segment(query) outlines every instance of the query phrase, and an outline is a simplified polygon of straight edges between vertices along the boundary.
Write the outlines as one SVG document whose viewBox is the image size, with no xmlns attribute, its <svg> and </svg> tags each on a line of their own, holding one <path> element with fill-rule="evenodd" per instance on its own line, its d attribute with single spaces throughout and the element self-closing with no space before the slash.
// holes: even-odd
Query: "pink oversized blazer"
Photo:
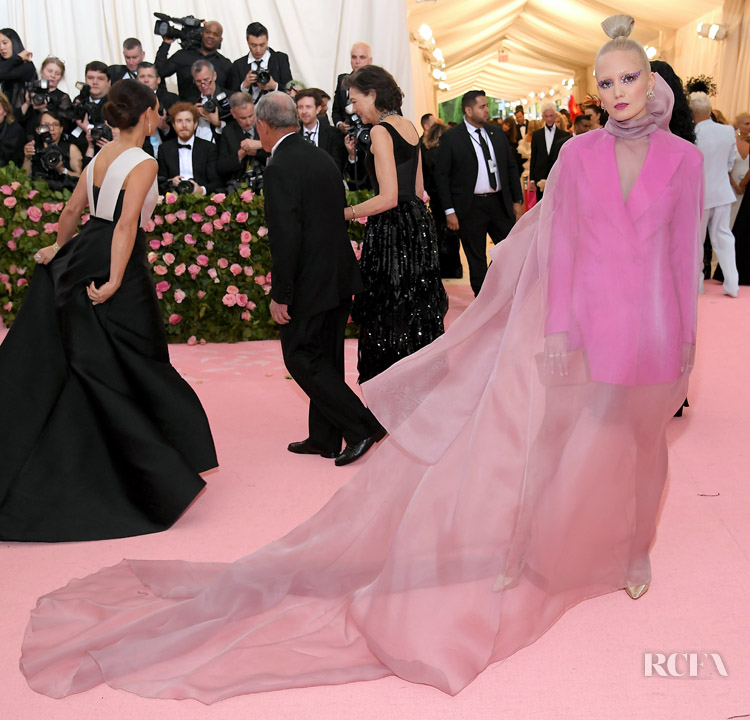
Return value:
<svg viewBox="0 0 750 720">
<path fill-rule="evenodd" d="M 592 381 L 632 386 L 671 382 L 679 378 L 683 344 L 695 344 L 697 287 L 700 246 L 699 231 L 703 200 L 702 154 L 693 145 L 661 129 L 650 134 L 647 158 L 627 201 L 623 203 L 615 154 L 615 137 L 604 129 L 576 137 L 562 148 L 553 198 L 546 192 L 544 202 L 554 201 L 554 229 L 550 240 L 545 335 L 568 331 L 570 349 L 585 347 Z"/>
</svg>

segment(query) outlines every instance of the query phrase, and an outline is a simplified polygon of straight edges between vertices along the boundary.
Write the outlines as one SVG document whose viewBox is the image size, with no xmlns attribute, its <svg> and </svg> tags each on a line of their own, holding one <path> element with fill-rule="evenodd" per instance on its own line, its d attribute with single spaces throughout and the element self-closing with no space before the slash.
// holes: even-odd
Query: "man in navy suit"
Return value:
<svg viewBox="0 0 750 720">
<path fill-rule="evenodd" d="M 458 231 L 469 267 L 470 282 L 475 295 L 479 293 L 487 270 L 486 239 L 488 233 L 495 244 L 505 238 L 523 211 L 522 192 L 516 163 L 506 136 L 501 127 L 488 124 L 489 109 L 485 91 L 472 89 L 461 98 L 464 121 L 442 135 L 436 160 L 435 179 L 441 206 L 445 208 L 446 220 L 449 229 Z"/>
<path fill-rule="evenodd" d="M 234 61 L 228 87 L 232 91 L 240 91 L 250 94 L 252 100 L 256 103 L 263 94 L 277 90 L 283 90 L 287 83 L 293 80 L 288 57 L 285 53 L 273 50 L 268 45 L 268 30 L 260 22 L 253 22 L 246 27 L 246 38 L 250 52 Z M 265 83 L 258 82 L 258 74 L 261 70 L 269 73 L 270 79 Z"/>
</svg>

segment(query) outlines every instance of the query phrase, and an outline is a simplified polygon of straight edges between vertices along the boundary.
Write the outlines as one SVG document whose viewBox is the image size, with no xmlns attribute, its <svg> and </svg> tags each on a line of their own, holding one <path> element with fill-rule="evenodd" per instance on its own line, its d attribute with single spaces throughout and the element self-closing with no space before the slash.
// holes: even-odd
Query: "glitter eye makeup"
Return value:
<svg viewBox="0 0 750 720">
<path fill-rule="evenodd" d="M 626 73 L 621 76 L 620 80 L 622 84 L 629 84 L 636 81 L 640 76 L 642 71 L 638 70 L 640 71 L 630 73 Z M 605 79 L 597 82 L 598 87 L 603 90 L 605 89 L 609 89 L 613 87 L 613 81 L 609 79 Z"/>
</svg>

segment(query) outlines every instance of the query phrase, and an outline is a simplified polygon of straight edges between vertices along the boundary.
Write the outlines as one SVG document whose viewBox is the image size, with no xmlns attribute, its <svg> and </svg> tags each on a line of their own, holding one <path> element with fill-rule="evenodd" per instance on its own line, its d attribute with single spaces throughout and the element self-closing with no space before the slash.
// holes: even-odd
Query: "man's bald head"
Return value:
<svg viewBox="0 0 750 720">
<path fill-rule="evenodd" d="M 350 53 L 351 66 L 353 71 L 355 71 L 364 66 L 372 64 L 372 56 L 370 45 L 364 42 L 357 42 L 352 47 Z"/>
</svg>

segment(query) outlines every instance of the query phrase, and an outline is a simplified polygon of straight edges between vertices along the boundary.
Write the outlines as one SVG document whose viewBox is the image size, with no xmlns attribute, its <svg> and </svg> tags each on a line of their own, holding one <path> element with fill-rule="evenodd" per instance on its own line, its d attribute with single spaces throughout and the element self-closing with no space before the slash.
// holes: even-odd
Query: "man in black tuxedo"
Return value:
<svg viewBox="0 0 750 720">
<path fill-rule="evenodd" d="M 506 136 L 501 127 L 488 124 L 489 116 L 488 102 L 484 91 L 473 89 L 462 96 L 463 122 L 442 134 L 436 159 L 435 180 L 441 204 L 445 211 L 448 228 L 458 232 L 468 261 L 471 286 L 475 294 L 479 293 L 487 270 L 486 239 L 488 233 L 495 244 L 505 238 L 523 211 L 522 193 L 517 166 Z"/>
<path fill-rule="evenodd" d="M 298 92 L 294 98 L 301 124 L 300 134 L 310 143 L 326 151 L 333 159 L 343 176 L 347 155 L 343 137 L 329 125 L 321 121 L 319 117 L 322 109 L 320 105 L 316 104 L 316 94 L 314 89 L 306 89 Z"/>
<path fill-rule="evenodd" d="M 340 174 L 329 156 L 300 137 L 296 106 L 292 98 L 280 91 L 263 96 L 256 107 L 257 125 L 264 148 L 273 154 L 265 173 L 265 207 L 272 257 L 271 315 L 279 325 L 283 356 L 288 371 L 310 399 L 308 439 L 288 445 L 289 452 L 336 458 L 336 465 L 345 465 L 364 455 L 386 432 L 344 380 L 344 337 L 353 293 L 362 291 L 363 285 L 354 253 L 349 242 L 344 215 L 346 200 Z M 339 454 L 342 437 L 346 440 L 346 448 Z"/>
<path fill-rule="evenodd" d="M 263 149 L 257 133 L 254 105 L 249 95 L 236 91 L 230 98 L 230 104 L 232 119 L 223 130 L 218 145 L 218 171 L 224 183 L 245 179 L 247 172 L 252 169 L 261 174 L 264 170 L 269 154 Z"/>
<path fill-rule="evenodd" d="M 138 67 L 145 59 L 145 53 L 143 50 L 141 42 L 136 38 L 131 37 L 126 39 L 123 43 L 123 54 L 125 61 L 124 65 L 117 64 L 109 66 L 108 73 L 112 84 L 122 79 L 137 79 Z"/>
<path fill-rule="evenodd" d="M 534 132 L 531 141 L 531 154 L 529 168 L 529 190 L 537 190 L 537 200 L 542 200 L 546 180 L 559 154 L 560 149 L 565 142 L 571 138 L 570 134 L 556 127 L 555 123 L 556 109 L 554 102 L 546 101 L 542 103 L 542 116 L 545 126 Z"/>
<path fill-rule="evenodd" d="M 514 110 L 514 114 L 519 134 L 518 140 L 519 141 L 525 137 L 528 131 L 529 121 L 526 119 L 523 105 L 517 105 Z"/>
<path fill-rule="evenodd" d="M 346 111 L 349 101 L 348 89 L 344 87 L 344 80 L 352 73 L 343 73 L 338 76 L 333 105 L 332 116 L 334 125 L 344 136 L 350 128 L 350 116 Z M 353 73 L 361 67 L 372 64 L 372 55 L 370 47 L 366 42 L 357 42 L 352 47 L 350 53 L 350 60 Z"/>
<path fill-rule="evenodd" d="M 209 61 L 213 66 L 217 74 L 216 82 L 221 87 L 227 87 L 232 68 L 231 62 L 219 52 L 223 38 L 223 26 L 216 21 L 207 21 L 203 28 L 200 48 L 181 49 L 168 58 L 170 46 L 174 39 L 164 38 L 162 43 L 157 52 L 155 62 L 162 78 L 166 78 L 176 73 L 180 100 L 194 103 L 199 101 L 200 93 L 193 82 L 192 68 L 195 61 L 202 59 Z"/>
<path fill-rule="evenodd" d="M 161 78 L 155 65 L 149 62 L 141 62 L 138 66 L 136 79 L 150 88 L 156 95 L 159 102 L 159 123 L 151 136 L 146 139 L 152 155 L 157 157 L 159 147 L 164 141 L 176 139 L 177 135 L 168 120 L 168 113 L 171 107 L 180 100 L 176 94 L 167 91 L 160 83 Z"/>
<path fill-rule="evenodd" d="M 171 107 L 169 114 L 170 120 L 177 134 L 177 139 L 164 142 L 159 148 L 158 159 L 158 173 L 162 187 L 174 190 L 181 180 L 189 180 L 195 194 L 206 195 L 216 190 L 221 184 L 216 170 L 217 152 L 215 145 L 196 136 L 195 132 L 199 115 L 194 105 L 180 101 Z"/>
<path fill-rule="evenodd" d="M 283 90 L 292 79 L 292 75 L 288 56 L 284 53 L 273 50 L 268 45 L 268 30 L 260 22 L 253 22 L 246 27 L 246 38 L 250 52 L 234 61 L 228 87 L 233 91 L 241 91 L 249 94 L 255 103 L 265 93 L 277 90 Z M 258 82 L 258 72 L 267 72 L 270 77 L 267 82 L 263 83 Z"/>
</svg>

